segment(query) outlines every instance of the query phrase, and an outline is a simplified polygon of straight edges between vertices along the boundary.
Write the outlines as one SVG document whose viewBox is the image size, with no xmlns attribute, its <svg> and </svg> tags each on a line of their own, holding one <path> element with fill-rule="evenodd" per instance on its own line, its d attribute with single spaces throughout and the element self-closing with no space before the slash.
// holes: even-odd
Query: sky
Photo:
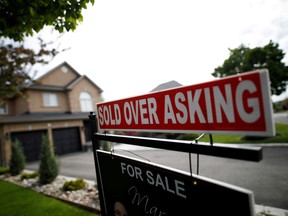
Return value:
<svg viewBox="0 0 288 216">
<path fill-rule="evenodd" d="M 211 75 L 216 67 L 221 66 L 229 56 L 229 48 L 233 49 L 243 44 L 251 48 L 268 44 L 270 40 L 279 44 L 279 48 L 286 53 L 284 61 L 288 66 L 288 0 L 200 0 L 96 0 L 94 5 L 89 4 L 88 8 L 83 11 L 84 20 L 75 31 L 63 34 L 57 42 L 61 48 L 71 48 L 59 55 L 48 65 L 42 68 L 37 75 L 41 75 L 66 60 L 79 74 L 87 76 L 103 90 L 104 101 L 116 100 L 148 93 L 160 84 L 174 80 L 184 85 L 191 85 L 210 81 L 214 79 Z M 50 28 L 46 28 L 39 34 L 48 40 L 59 37 L 57 33 L 51 33 Z M 34 43 L 36 36 L 26 41 L 28 46 Z M 280 97 L 281 98 L 288 97 L 288 92 Z M 279 97 L 273 97 L 277 101 Z"/>
</svg>

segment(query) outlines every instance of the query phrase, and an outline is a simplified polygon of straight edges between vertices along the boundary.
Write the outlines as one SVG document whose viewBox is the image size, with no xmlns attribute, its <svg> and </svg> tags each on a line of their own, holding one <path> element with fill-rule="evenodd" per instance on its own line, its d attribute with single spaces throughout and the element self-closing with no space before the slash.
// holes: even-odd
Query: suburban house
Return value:
<svg viewBox="0 0 288 216">
<path fill-rule="evenodd" d="M 0 107 L 0 165 L 7 165 L 9 161 L 11 152 L 11 143 L 17 139 L 20 141 L 23 147 L 27 162 L 32 161 L 39 160 L 40 150 L 43 134 L 48 134 L 49 139 L 54 145 L 55 154 L 60 155 L 80 151 L 82 151 L 87 143 L 91 140 L 89 134 L 89 118 L 88 116 L 91 111 L 95 111 L 95 104 L 101 101 L 101 97 L 102 89 L 86 76 L 81 75 L 66 62 L 64 62 L 37 79 L 35 84 L 29 85 L 24 89 L 26 97 L 15 97 L 10 99 L 5 105 Z"/>
</svg>

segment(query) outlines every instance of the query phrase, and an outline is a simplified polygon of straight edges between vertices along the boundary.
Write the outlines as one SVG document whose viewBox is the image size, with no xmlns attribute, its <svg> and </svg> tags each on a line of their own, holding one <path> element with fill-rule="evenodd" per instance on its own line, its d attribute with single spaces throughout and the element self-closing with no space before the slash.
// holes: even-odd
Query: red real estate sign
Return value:
<svg viewBox="0 0 288 216">
<path fill-rule="evenodd" d="M 242 134 L 249 135 L 275 136 L 275 131 L 272 113 L 272 107 L 269 78 L 268 70 L 264 69 L 246 73 L 200 84 L 175 88 L 134 97 L 108 102 L 100 103 L 96 105 L 98 118 L 99 129 L 106 130 L 146 131 L 159 132 L 200 133 Z"/>
</svg>

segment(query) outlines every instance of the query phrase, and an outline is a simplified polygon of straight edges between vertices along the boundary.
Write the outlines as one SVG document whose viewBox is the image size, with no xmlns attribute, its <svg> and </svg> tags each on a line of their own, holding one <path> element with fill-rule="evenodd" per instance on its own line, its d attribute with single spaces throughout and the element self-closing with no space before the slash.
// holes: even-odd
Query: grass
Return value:
<svg viewBox="0 0 288 216">
<path fill-rule="evenodd" d="M 276 123 L 275 126 L 277 135 L 274 137 L 254 137 L 248 136 L 250 137 L 246 137 L 239 135 L 227 135 L 213 134 L 213 142 L 216 143 L 231 143 L 229 144 L 237 143 L 241 144 L 242 143 L 288 143 L 288 124 L 286 124 Z M 201 142 L 210 142 L 209 137 L 210 136 L 206 135 L 199 140 Z"/>
<path fill-rule="evenodd" d="M 48 197 L 42 194 L 36 192 L 30 189 L 21 187 L 17 185 L 0 180 L 0 201 L 1 205 L 0 210 L 0 215 L 19 216 L 17 215 L 26 216 L 52 216 L 80 216 L 94 216 L 98 214 L 87 211 L 53 198 Z"/>
</svg>

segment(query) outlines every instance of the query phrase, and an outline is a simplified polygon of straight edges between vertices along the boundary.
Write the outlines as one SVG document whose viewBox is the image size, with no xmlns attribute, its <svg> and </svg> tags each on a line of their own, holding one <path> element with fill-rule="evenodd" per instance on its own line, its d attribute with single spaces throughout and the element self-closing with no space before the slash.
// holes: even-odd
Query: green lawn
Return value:
<svg viewBox="0 0 288 216">
<path fill-rule="evenodd" d="M 18 215 L 25 216 L 60 216 L 87 216 L 98 215 L 95 213 L 89 212 L 72 205 L 63 202 L 53 198 L 48 197 L 42 194 L 36 192 L 30 189 L 25 188 L 0 180 L 0 215 L 14 216 Z"/>
<path fill-rule="evenodd" d="M 288 124 L 286 124 L 276 123 L 275 126 L 277 135 L 274 137 L 246 137 L 239 135 L 225 135 L 213 134 L 213 142 L 216 143 L 232 143 L 230 144 L 237 143 L 288 143 Z M 206 135 L 200 139 L 199 142 L 210 142 L 209 137 L 210 136 Z"/>
</svg>

